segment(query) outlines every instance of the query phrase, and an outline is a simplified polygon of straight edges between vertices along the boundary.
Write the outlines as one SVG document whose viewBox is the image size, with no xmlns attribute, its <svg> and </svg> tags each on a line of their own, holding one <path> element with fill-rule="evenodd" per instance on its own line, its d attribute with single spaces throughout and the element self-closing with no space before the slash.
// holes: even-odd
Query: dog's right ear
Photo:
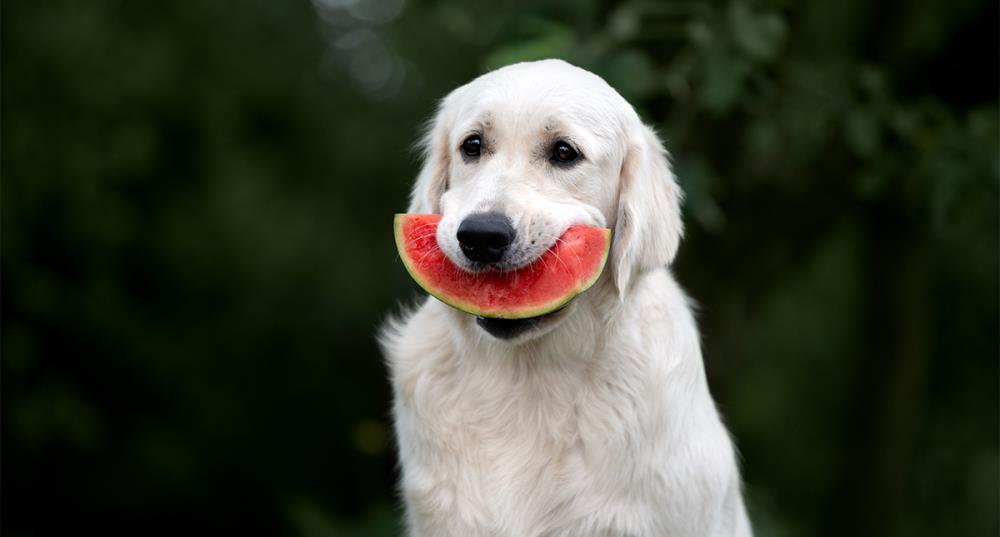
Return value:
<svg viewBox="0 0 1000 537">
<path fill-rule="evenodd" d="M 417 147 L 422 154 L 423 162 L 421 170 L 418 174 L 412 190 L 408 209 L 408 213 L 431 214 L 440 213 L 440 197 L 447 189 L 450 158 L 448 135 L 450 130 L 451 120 L 448 104 L 451 96 L 441 101 L 436 114 L 427 122 L 423 136 Z"/>
</svg>

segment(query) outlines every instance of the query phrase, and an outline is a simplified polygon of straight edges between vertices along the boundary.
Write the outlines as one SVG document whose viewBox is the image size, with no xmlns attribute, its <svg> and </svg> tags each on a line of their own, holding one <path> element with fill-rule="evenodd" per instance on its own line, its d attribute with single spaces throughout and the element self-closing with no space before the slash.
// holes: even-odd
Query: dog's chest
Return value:
<svg viewBox="0 0 1000 537">
<path fill-rule="evenodd" d="M 428 389 L 413 391 L 413 397 L 397 409 L 413 426 L 399 428 L 405 454 L 403 487 L 410 506 L 432 518 L 439 513 L 451 513 L 451 525 L 457 520 L 469 520 L 469 528 L 455 528 L 477 536 L 484 527 L 506 535 L 545 535 L 547 528 L 565 528 L 588 517 L 597 506 L 613 501 L 617 486 L 627 487 L 622 475 L 641 475 L 617 449 L 614 432 L 601 429 L 607 422 L 592 416 L 597 403 L 584 375 L 569 382 L 546 377 L 545 371 L 511 377 L 464 375 L 461 380 L 443 376 L 419 382 Z M 573 390 L 559 389 L 571 385 Z"/>
</svg>

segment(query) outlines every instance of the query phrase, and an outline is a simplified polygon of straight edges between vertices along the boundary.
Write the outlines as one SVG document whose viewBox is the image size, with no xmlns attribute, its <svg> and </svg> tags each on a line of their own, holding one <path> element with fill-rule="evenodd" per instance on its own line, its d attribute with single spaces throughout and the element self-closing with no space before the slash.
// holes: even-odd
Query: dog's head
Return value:
<svg viewBox="0 0 1000 537">
<path fill-rule="evenodd" d="M 667 265 L 674 257 L 682 232 L 679 204 L 681 195 L 670 168 L 665 151 L 653 131 L 642 123 L 632 107 L 604 79 L 557 59 L 511 65 L 484 75 L 447 95 L 429 126 L 424 140 L 425 160 L 413 191 L 409 212 L 443 214 L 436 236 L 442 251 L 457 265 L 471 271 L 493 268 L 512 269 L 527 265 L 547 251 L 570 226 L 578 224 L 613 228 L 613 243 L 609 265 L 613 285 L 620 297 L 625 296 L 636 273 Z M 573 303 L 566 309 L 538 318 L 516 321 L 478 319 L 479 326 L 497 338 L 518 341 L 542 335 L 572 313 Z"/>
</svg>

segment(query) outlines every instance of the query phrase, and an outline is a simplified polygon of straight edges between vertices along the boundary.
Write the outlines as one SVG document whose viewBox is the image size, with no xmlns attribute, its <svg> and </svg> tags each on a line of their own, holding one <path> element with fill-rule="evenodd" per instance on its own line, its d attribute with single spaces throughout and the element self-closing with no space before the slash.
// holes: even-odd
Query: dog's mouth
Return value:
<svg viewBox="0 0 1000 537">
<path fill-rule="evenodd" d="M 536 327 L 541 323 L 560 314 L 568 305 L 567 304 L 551 312 L 539 316 L 520 319 L 502 319 L 496 318 L 476 317 L 476 321 L 478 325 L 491 335 L 499 339 L 506 340 L 513 339 L 527 332 Z"/>
</svg>

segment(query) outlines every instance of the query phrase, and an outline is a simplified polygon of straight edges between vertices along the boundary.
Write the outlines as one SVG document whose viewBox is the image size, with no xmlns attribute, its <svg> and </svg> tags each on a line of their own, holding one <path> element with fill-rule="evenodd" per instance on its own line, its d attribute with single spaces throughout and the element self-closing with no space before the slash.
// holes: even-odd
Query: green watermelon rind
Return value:
<svg viewBox="0 0 1000 537">
<path fill-rule="evenodd" d="M 459 310 L 473 315 L 490 318 L 507 319 L 522 319 L 540 316 L 559 309 L 571 300 L 594 285 L 603 272 L 609 254 L 611 241 L 611 229 L 603 228 L 605 236 L 602 258 L 591 276 L 559 298 L 549 303 L 529 309 L 513 311 L 486 311 L 474 304 L 463 301 L 451 296 L 436 288 L 427 279 L 422 276 L 406 253 L 406 242 L 403 232 L 403 221 L 406 217 L 415 215 L 408 213 L 397 213 L 394 217 L 394 235 L 397 249 L 405 267 L 410 275 L 419 286 L 431 295 L 448 305 Z"/>
</svg>

